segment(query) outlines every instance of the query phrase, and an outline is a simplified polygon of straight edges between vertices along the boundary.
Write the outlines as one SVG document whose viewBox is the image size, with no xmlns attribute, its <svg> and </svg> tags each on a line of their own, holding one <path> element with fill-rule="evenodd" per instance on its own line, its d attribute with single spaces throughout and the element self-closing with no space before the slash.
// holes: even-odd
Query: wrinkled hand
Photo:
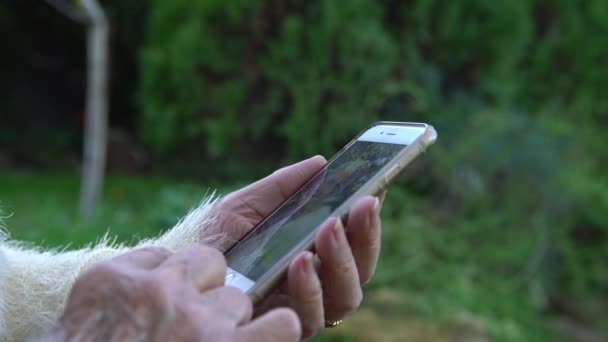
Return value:
<svg viewBox="0 0 608 342">
<path fill-rule="evenodd" d="M 106 262 L 95 265 L 78 279 L 72 289 L 59 325 L 52 337 L 64 341 L 260 341 L 298 341 L 300 337 L 300 324 L 294 312 L 288 309 L 273 310 L 252 321 L 252 302 L 246 295 L 234 288 L 223 287 L 226 267 L 223 255 L 215 249 L 201 246 L 192 246 L 174 254 L 162 248 L 147 248 L 136 250 Z"/>
<path fill-rule="evenodd" d="M 309 252 L 305 252 L 297 256 L 289 266 L 286 283 L 264 301 L 257 310 L 262 311 L 279 306 L 289 306 L 297 312 L 302 324 L 303 337 L 309 337 L 322 328 L 326 320 L 331 321 L 340 319 L 356 310 L 359 306 L 363 297 L 361 285 L 369 281 L 374 273 L 380 250 L 381 225 L 379 216 L 381 199 L 369 196 L 358 201 L 351 209 L 345 224 L 339 219 L 333 218 L 322 224 L 315 238 L 315 255 Z M 223 233 L 236 241 L 292 194 L 324 166 L 327 161 L 322 157 L 318 156 L 278 170 L 269 176 L 240 190 L 227 195 L 217 206 L 219 213 L 216 233 Z"/>
</svg>

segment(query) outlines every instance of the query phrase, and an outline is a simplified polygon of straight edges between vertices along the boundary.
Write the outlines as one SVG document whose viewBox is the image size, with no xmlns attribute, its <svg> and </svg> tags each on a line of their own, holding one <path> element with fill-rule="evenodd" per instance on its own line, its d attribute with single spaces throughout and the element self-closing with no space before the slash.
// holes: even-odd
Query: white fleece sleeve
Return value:
<svg viewBox="0 0 608 342">
<path fill-rule="evenodd" d="M 43 251 L 10 241 L 0 241 L 0 341 L 23 341 L 32 340 L 52 328 L 62 311 L 69 291 L 76 278 L 85 270 L 94 263 L 114 257 L 134 248 L 113 244 L 105 237 L 100 243 L 93 247 L 68 252 Z M 205 243 L 218 237 L 211 237 L 205 234 L 213 219 L 210 209 L 216 199 L 212 196 L 202 202 L 200 206 L 192 211 L 169 231 L 157 238 L 143 241 L 136 246 L 161 246 L 174 251 L 193 243 Z"/>
</svg>

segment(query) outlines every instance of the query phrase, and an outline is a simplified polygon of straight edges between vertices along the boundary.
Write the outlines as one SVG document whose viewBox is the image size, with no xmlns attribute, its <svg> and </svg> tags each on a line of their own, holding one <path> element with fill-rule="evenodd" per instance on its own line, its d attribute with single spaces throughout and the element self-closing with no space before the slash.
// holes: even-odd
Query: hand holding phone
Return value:
<svg viewBox="0 0 608 342">
<path fill-rule="evenodd" d="M 316 269 L 311 276 L 307 269 L 311 264 L 311 252 L 296 252 L 289 262 L 287 281 L 280 289 L 257 304 L 258 309 L 264 305 L 276 306 L 291 305 L 298 313 L 302 321 L 304 331 L 316 331 L 323 323 L 323 318 L 330 320 L 340 319 L 353 310 L 357 308 L 362 296 L 360 285 L 372 276 L 379 252 L 380 228 L 379 216 L 374 209 L 376 202 L 375 198 L 366 195 L 378 194 L 402 168 L 427 146 L 434 141 L 435 135 L 431 127 L 421 124 L 411 124 L 391 123 L 386 127 L 381 123 L 363 132 L 333 158 L 327 165 L 323 166 L 323 159 L 319 157 L 310 159 L 280 170 L 268 177 L 226 197 L 232 203 L 246 203 L 245 207 L 251 210 L 243 210 L 243 206 L 237 207 L 239 216 L 246 216 L 248 224 L 237 224 L 232 226 L 246 226 L 246 229 L 237 228 L 238 231 L 250 230 L 250 225 L 265 217 L 267 223 L 274 219 L 281 223 L 281 218 L 271 218 L 274 214 L 268 215 L 272 207 L 277 206 L 280 197 L 294 193 L 301 183 L 305 183 L 298 191 L 303 198 L 311 199 L 311 193 L 317 192 L 319 187 L 314 180 L 321 175 L 326 175 L 332 162 L 359 141 L 372 143 L 402 145 L 397 148 L 398 152 L 394 159 L 385 160 L 386 164 L 378 173 L 384 176 L 379 180 L 372 180 L 373 172 L 367 175 L 368 181 L 359 188 L 368 190 L 355 196 L 342 215 L 333 214 L 334 219 L 329 219 L 317 227 L 309 227 L 314 239 Z M 346 235 L 344 229 L 336 229 L 342 236 L 341 248 L 332 248 L 331 244 L 335 223 L 335 217 L 348 217 Z M 289 200 L 274 210 L 275 214 L 283 206 L 288 213 L 302 209 L 297 206 L 285 206 Z M 395 129 L 394 125 L 410 127 L 407 129 Z M 284 271 L 275 281 L 275 284 L 284 277 Z M 234 278 L 230 279 L 226 284 L 234 286 Z M 386 136 L 376 142 L 374 136 Z M 260 301 L 259 297 L 248 294 L 256 301 Z M 261 221 L 254 229 L 258 229 L 265 221 Z M 374 155 L 368 153 L 363 159 Z M 390 128 L 385 131 L 378 128 Z M 409 139 L 409 144 L 402 144 Z M 277 185 L 281 188 L 278 192 Z"/>
<path fill-rule="evenodd" d="M 425 124 L 399 123 L 378 123 L 363 132 L 344 148 L 298 191 L 263 220 L 225 253 L 229 268 L 225 285 L 238 287 L 252 298 L 256 302 L 265 297 L 284 275 L 289 265 L 297 255 L 311 248 L 316 234 L 321 224 L 330 217 L 340 217 L 345 216 L 355 202 L 367 195 L 374 195 L 385 189 L 392 179 L 402 171 L 404 167 L 436 140 L 436 135 L 432 127 Z"/>
</svg>

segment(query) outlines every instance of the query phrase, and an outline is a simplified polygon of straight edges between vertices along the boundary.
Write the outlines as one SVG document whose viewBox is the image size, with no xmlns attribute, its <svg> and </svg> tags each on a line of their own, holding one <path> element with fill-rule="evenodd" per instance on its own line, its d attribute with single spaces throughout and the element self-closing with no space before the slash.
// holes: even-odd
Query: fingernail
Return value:
<svg viewBox="0 0 608 342">
<path fill-rule="evenodd" d="M 380 201 L 378 197 L 375 197 L 375 202 L 373 206 L 373 209 L 374 213 L 379 214 L 380 210 Z"/>
<path fill-rule="evenodd" d="M 318 158 L 325 159 L 325 157 L 321 155 L 316 155 L 307 159 L 309 160 L 318 159 Z"/>
<path fill-rule="evenodd" d="M 304 268 L 304 272 L 308 274 L 312 274 L 315 272 L 313 262 L 313 255 L 310 253 L 306 253 L 304 257 L 304 262 L 305 264 Z"/>
<path fill-rule="evenodd" d="M 342 223 L 340 219 L 336 219 L 336 221 L 333 228 L 332 229 L 332 236 L 334 245 L 337 246 L 342 242 L 343 236 L 343 228 Z"/>
<path fill-rule="evenodd" d="M 369 230 L 372 227 L 380 212 L 380 202 L 378 197 L 374 197 L 375 201 L 372 208 L 371 212 L 368 213 L 367 222 L 367 226 L 366 226 Z"/>
</svg>

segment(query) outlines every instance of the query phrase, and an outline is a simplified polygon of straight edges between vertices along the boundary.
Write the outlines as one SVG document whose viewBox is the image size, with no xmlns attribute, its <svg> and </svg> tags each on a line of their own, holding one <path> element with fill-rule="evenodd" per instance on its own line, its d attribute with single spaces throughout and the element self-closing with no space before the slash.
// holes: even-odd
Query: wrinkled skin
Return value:
<svg viewBox="0 0 608 342">
<path fill-rule="evenodd" d="M 59 325 L 50 339 L 72 341 L 268 341 L 298 341 L 300 337 L 300 323 L 295 313 L 289 309 L 272 310 L 251 321 L 253 309 L 250 299 L 238 289 L 223 286 L 225 275 L 225 259 L 217 249 L 196 245 L 173 254 L 164 249 L 155 247 L 139 249 L 92 267 L 77 280 L 72 290 Z"/>
<path fill-rule="evenodd" d="M 161 248 L 144 248 L 96 265 L 78 279 L 72 289 L 63 315 L 53 336 L 60 340 L 111 341 L 295 341 L 312 336 L 328 321 L 341 319 L 359 308 L 363 296 L 361 286 L 373 277 L 380 249 L 380 222 L 379 213 L 382 199 L 367 196 L 353 206 L 345 222 L 333 217 L 322 224 L 315 239 L 315 254 L 304 252 L 297 256 L 290 265 L 285 283 L 255 309 L 247 296 L 235 289 L 224 287 L 226 261 L 216 248 L 193 246 L 173 254 Z M 315 157 L 282 169 L 259 181 L 226 196 L 214 208 L 218 218 L 215 225 L 205 234 L 225 234 L 232 241 L 236 241 L 322 168 L 326 161 L 321 157 Z"/>
<path fill-rule="evenodd" d="M 364 197 L 353 206 L 344 225 L 339 219 L 333 218 L 325 222 L 319 230 L 315 240 L 315 255 L 305 252 L 296 257 L 289 267 L 286 283 L 256 308 L 256 312 L 264 312 L 269 309 L 280 306 L 292 307 L 300 316 L 304 337 L 310 337 L 323 327 L 325 320 L 331 321 L 341 319 L 353 312 L 359 307 L 363 297 L 361 286 L 370 280 L 374 273 L 380 250 L 381 223 L 379 214 L 383 195 L 379 199 L 371 196 Z M 269 176 L 244 188 L 227 195 L 216 207 L 220 216 L 214 232 L 226 234 L 232 241 L 237 240 L 291 195 L 323 167 L 327 161 L 322 157 L 318 156 L 278 170 Z"/>
</svg>

